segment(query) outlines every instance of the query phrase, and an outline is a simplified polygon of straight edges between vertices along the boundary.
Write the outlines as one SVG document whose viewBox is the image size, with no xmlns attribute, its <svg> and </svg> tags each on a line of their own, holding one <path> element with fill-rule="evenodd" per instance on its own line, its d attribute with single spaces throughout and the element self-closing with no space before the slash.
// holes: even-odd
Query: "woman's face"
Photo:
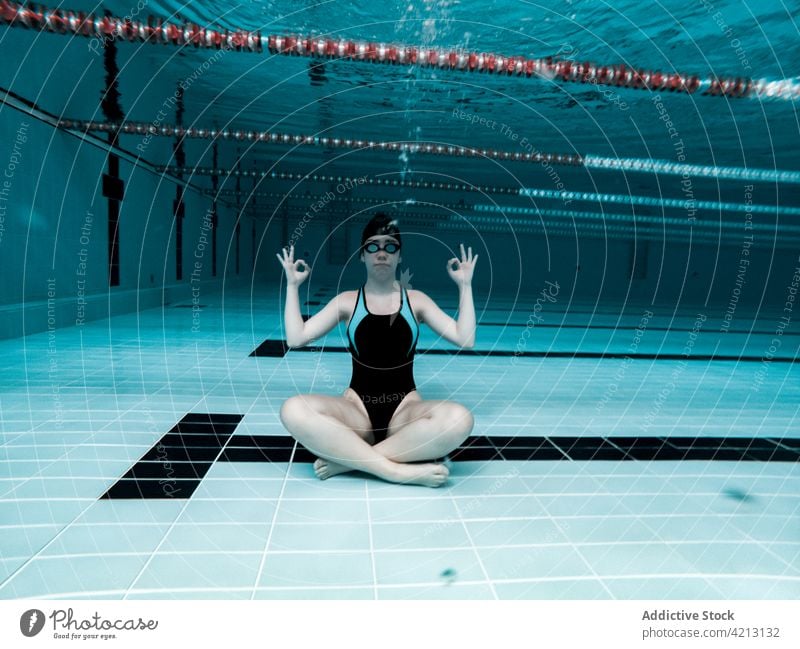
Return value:
<svg viewBox="0 0 800 649">
<path fill-rule="evenodd" d="M 381 279 L 387 276 L 395 278 L 396 269 L 401 260 L 399 249 L 394 254 L 380 248 L 377 252 L 371 253 L 362 249 L 361 258 L 364 262 L 366 266 L 368 274 L 373 274 L 377 279 Z M 368 243 L 377 243 L 381 248 L 385 247 L 388 243 L 399 244 L 398 240 L 393 235 L 375 235 L 367 239 L 364 243 L 365 247 Z"/>
</svg>

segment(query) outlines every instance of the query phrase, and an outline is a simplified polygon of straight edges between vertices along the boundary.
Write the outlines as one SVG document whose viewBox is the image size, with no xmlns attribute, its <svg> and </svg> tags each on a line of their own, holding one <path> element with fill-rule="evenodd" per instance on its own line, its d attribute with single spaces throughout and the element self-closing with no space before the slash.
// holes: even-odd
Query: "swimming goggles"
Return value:
<svg viewBox="0 0 800 649">
<path fill-rule="evenodd" d="M 401 247 L 400 244 L 392 242 L 387 242 L 384 246 L 380 246 L 377 242 L 370 242 L 365 244 L 363 248 L 365 252 L 372 253 L 376 253 L 381 249 L 389 254 L 393 254 L 399 251 Z"/>
</svg>

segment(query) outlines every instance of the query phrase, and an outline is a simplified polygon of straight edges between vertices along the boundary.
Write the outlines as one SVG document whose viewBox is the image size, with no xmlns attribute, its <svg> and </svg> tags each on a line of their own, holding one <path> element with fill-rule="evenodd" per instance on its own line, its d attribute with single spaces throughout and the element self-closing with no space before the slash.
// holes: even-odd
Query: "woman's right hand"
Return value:
<svg viewBox="0 0 800 649">
<path fill-rule="evenodd" d="M 290 247 L 282 249 L 282 255 L 276 253 L 276 256 L 286 272 L 287 284 L 299 286 L 308 277 L 311 269 L 304 260 L 294 260 L 294 247 L 292 244 Z M 301 263 L 304 267 L 304 270 L 300 271 L 297 266 Z"/>
</svg>

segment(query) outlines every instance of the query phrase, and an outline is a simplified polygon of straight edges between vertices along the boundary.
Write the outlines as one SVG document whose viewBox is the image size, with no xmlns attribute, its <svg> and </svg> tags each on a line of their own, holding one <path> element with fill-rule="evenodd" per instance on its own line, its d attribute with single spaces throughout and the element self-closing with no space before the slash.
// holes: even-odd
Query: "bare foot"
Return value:
<svg viewBox="0 0 800 649">
<path fill-rule="evenodd" d="M 396 463 L 397 471 L 390 481 L 405 484 L 413 484 L 431 487 L 438 487 L 445 483 L 449 475 L 449 468 L 443 464 L 430 463 L 422 464 L 410 464 Z M 352 471 L 353 469 L 319 457 L 314 463 L 314 471 L 319 479 L 324 480 L 335 475 Z"/>
<path fill-rule="evenodd" d="M 343 473 L 353 471 L 350 468 L 319 457 L 313 464 L 315 473 L 319 479 L 324 480 L 330 477 Z"/>
<path fill-rule="evenodd" d="M 422 464 L 406 464 L 398 463 L 398 472 L 397 479 L 393 478 L 392 481 L 405 484 L 413 484 L 431 487 L 439 487 L 445 483 L 449 475 L 449 470 L 445 465 L 432 463 Z"/>
</svg>

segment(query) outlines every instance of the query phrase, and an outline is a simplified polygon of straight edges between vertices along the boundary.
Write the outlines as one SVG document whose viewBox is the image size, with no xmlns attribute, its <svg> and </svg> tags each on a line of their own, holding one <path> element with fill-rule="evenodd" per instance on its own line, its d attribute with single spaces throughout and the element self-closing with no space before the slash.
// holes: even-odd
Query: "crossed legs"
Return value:
<svg viewBox="0 0 800 649">
<path fill-rule="evenodd" d="M 471 431 L 474 423 L 471 413 L 460 404 L 446 401 L 410 401 L 396 411 L 389 425 L 387 438 L 374 446 L 370 421 L 358 405 L 345 398 L 322 395 L 298 395 L 287 400 L 282 406 L 280 414 L 283 424 L 296 439 L 320 458 L 315 465 L 318 476 L 323 479 L 348 470 L 360 470 L 389 481 L 424 485 L 434 487 L 444 483 L 449 473 L 445 466 L 433 463 L 407 464 L 442 457 L 461 444 Z"/>
</svg>

